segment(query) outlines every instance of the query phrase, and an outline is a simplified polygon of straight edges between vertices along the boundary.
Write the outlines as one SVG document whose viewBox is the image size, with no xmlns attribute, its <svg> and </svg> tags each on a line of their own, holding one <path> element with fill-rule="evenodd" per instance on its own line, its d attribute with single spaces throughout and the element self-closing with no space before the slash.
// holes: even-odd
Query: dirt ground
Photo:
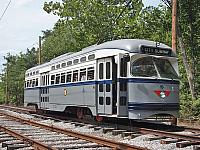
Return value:
<svg viewBox="0 0 200 150">
<path fill-rule="evenodd" d="M 177 121 L 177 125 L 180 126 L 185 126 L 193 128 L 200 128 L 200 119 L 178 119 Z"/>
</svg>

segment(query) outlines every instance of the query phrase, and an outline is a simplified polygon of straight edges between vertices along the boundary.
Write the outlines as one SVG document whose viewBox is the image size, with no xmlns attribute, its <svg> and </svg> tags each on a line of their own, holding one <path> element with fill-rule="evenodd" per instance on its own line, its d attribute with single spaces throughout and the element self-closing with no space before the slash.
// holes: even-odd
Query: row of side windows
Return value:
<svg viewBox="0 0 200 150">
<path fill-rule="evenodd" d="M 25 88 L 31 87 L 35 87 L 38 86 L 38 78 L 34 79 L 25 81 Z"/>
<path fill-rule="evenodd" d="M 67 66 L 69 66 L 73 64 L 75 65 L 76 64 L 84 62 L 88 59 L 89 60 L 94 60 L 95 58 L 95 54 L 92 54 L 87 57 L 86 56 L 82 57 L 79 59 L 74 59 L 73 61 L 71 60 L 67 62 L 63 62 L 63 63 L 52 66 L 51 69 L 52 70 L 63 68 Z"/>
<path fill-rule="evenodd" d="M 38 69 L 37 71 L 35 71 L 25 74 L 26 77 L 34 75 L 39 74 L 39 73 Z"/>
<path fill-rule="evenodd" d="M 88 67 L 90 68 L 85 68 L 78 70 L 71 71 L 57 74 L 53 75 L 51 75 L 51 85 L 55 84 L 66 83 L 71 82 L 75 82 L 89 80 L 93 80 L 94 78 L 94 67 Z"/>
</svg>

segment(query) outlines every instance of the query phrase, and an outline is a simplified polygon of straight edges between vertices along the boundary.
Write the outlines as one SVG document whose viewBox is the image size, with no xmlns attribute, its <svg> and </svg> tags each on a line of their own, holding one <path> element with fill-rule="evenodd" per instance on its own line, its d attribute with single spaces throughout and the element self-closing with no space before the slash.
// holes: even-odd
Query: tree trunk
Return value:
<svg viewBox="0 0 200 150">
<path fill-rule="evenodd" d="M 195 65 L 196 67 L 195 58 L 195 48 L 194 35 L 195 31 L 193 30 L 195 30 L 194 25 L 194 21 L 195 23 L 194 19 L 192 7 L 194 6 L 194 2 L 193 1 L 189 1 L 188 7 L 189 6 L 188 12 L 189 16 L 188 15 L 189 27 L 189 32 L 190 32 L 189 36 L 190 40 L 189 45 L 191 52 L 191 60 L 192 64 L 191 68 L 193 75 L 193 81 L 194 91 L 196 88 L 195 79 L 196 75 L 196 71 L 195 67 L 196 69 Z M 196 94 L 195 92 L 195 96 L 196 98 Z"/>
<path fill-rule="evenodd" d="M 186 57 L 186 52 L 183 40 L 181 30 L 180 32 L 180 28 L 178 25 L 178 31 L 177 33 L 179 46 L 181 51 L 181 54 L 183 61 L 187 76 L 187 77 L 189 84 L 190 91 L 191 93 L 192 99 L 195 99 L 195 94 L 194 81 L 194 77 L 192 71 L 192 70 L 189 63 L 188 62 L 187 55 Z"/>
</svg>

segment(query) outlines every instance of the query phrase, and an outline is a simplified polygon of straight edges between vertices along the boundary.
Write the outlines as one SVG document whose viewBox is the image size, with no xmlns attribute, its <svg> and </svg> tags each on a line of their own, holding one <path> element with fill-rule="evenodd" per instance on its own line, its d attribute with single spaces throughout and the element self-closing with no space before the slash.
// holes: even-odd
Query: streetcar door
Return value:
<svg viewBox="0 0 200 150">
<path fill-rule="evenodd" d="M 128 96 L 127 91 L 128 85 L 127 80 L 128 66 L 129 56 L 124 54 L 119 54 L 118 61 L 118 70 L 119 70 L 118 74 L 119 82 L 117 82 L 117 115 L 120 116 L 127 117 L 128 115 Z"/>
<path fill-rule="evenodd" d="M 98 101 L 97 99 L 98 105 L 98 113 L 101 114 L 112 114 L 112 58 L 105 58 L 103 59 L 99 59 L 97 65 L 98 63 Z"/>
<path fill-rule="evenodd" d="M 41 75 L 41 81 L 40 96 L 40 108 L 43 109 L 49 109 L 49 88 L 47 87 L 49 84 L 49 73 L 44 73 L 42 74 Z"/>
</svg>

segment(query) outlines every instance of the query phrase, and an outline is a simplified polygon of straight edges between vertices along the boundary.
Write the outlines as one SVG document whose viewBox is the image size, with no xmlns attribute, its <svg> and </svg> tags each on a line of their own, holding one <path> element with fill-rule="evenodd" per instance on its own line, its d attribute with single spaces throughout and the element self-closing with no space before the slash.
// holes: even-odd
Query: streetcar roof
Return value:
<svg viewBox="0 0 200 150">
<path fill-rule="evenodd" d="M 26 71 L 29 71 L 33 69 L 37 69 L 49 66 L 51 64 L 64 60 L 69 58 L 73 58 L 77 56 L 95 51 L 102 50 L 106 50 L 113 49 L 126 51 L 130 53 L 140 53 L 141 49 L 140 50 L 141 46 L 146 46 L 162 48 L 171 49 L 170 47 L 162 43 L 160 43 L 153 41 L 141 39 L 121 39 L 119 40 L 109 41 L 98 45 L 94 45 L 84 48 L 80 51 L 75 53 L 72 53 L 72 52 L 64 54 L 54 58 L 48 62 L 38 66 L 29 69 Z M 173 57 L 177 56 L 176 55 L 173 50 L 171 53 L 172 58 Z"/>
<path fill-rule="evenodd" d="M 127 51 L 131 53 L 139 53 L 140 51 L 140 47 L 143 46 L 159 47 L 164 48 L 171 49 L 170 47 L 162 43 L 157 42 L 148 40 L 140 39 L 120 39 L 122 40 L 118 40 L 110 41 L 106 42 L 99 45 L 91 46 L 87 48 L 85 48 L 81 51 L 86 52 L 88 52 L 101 49 L 118 49 Z M 175 53 L 173 53 L 173 56 L 175 56 Z"/>
</svg>

